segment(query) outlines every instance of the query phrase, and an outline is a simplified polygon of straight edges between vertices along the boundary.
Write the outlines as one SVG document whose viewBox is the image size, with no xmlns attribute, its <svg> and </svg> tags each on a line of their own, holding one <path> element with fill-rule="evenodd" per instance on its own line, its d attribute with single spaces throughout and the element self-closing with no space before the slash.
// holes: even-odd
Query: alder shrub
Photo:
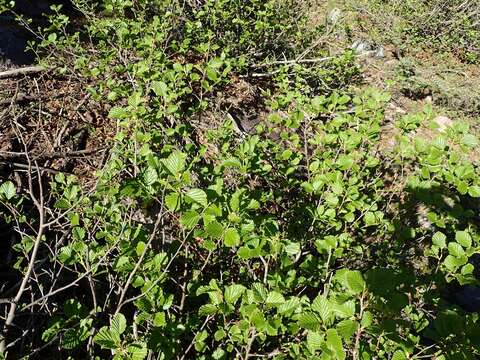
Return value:
<svg viewBox="0 0 480 360">
<path fill-rule="evenodd" d="M 45 174 L 42 185 L 23 190 L 6 178 L 0 186 L 1 215 L 17 232 L 15 267 L 30 283 L 16 304 L 14 325 L 2 326 L 6 358 L 37 357 L 71 359 L 346 359 L 476 359 L 480 354 L 479 307 L 465 306 L 460 297 L 478 287 L 478 256 L 480 241 L 478 216 L 480 191 L 477 138 L 465 123 L 457 122 L 444 131 L 436 128 L 431 108 L 393 122 L 395 144 L 389 149 L 382 145 L 389 94 L 374 88 L 354 87 L 360 71 L 350 50 L 327 59 L 323 49 L 310 47 L 314 38 L 321 35 L 325 27 L 308 28 L 308 3 L 283 0 L 207 1 L 105 0 L 77 3 L 84 15 L 81 25 L 71 26 L 69 17 L 57 6 L 48 26 L 39 31 L 40 41 L 34 46 L 41 60 L 62 75 L 85 83 L 90 97 L 109 106 L 109 121 L 117 124 L 107 157 L 90 187 L 75 176 Z M 218 97 L 241 80 L 260 87 L 260 99 L 247 110 L 258 111 L 258 120 L 249 132 L 240 131 L 237 120 L 218 104 Z M 46 271 L 29 274 L 26 267 L 32 261 Z M 30 178 L 35 183 L 38 174 L 33 163 Z M 2 314 L 11 308 L 12 302 L 2 302 Z M 19 343 L 22 333 L 30 335 Z"/>
</svg>

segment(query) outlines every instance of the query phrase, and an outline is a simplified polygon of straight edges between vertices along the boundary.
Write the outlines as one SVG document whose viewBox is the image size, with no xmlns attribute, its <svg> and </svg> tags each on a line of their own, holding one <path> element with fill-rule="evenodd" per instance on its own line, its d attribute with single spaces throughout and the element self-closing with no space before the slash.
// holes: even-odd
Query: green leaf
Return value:
<svg viewBox="0 0 480 360">
<path fill-rule="evenodd" d="M 441 249 L 442 249 L 446 247 L 446 236 L 441 232 L 437 232 L 433 235 L 432 239 L 432 243 Z"/>
<path fill-rule="evenodd" d="M 272 292 L 269 292 L 265 301 L 266 305 L 271 306 L 278 306 L 284 303 L 286 301 L 285 300 L 284 296 L 280 293 L 275 291 L 270 291 Z"/>
<path fill-rule="evenodd" d="M 185 158 L 184 154 L 178 151 L 174 151 L 176 152 L 171 153 L 168 158 L 162 160 L 162 162 L 165 167 L 170 173 L 172 175 L 178 178 L 182 170 L 183 171 L 185 164 Z"/>
<path fill-rule="evenodd" d="M 70 208 L 70 204 L 67 200 L 62 198 L 62 199 L 57 200 L 55 204 L 54 205 L 55 208 L 65 210 Z"/>
<path fill-rule="evenodd" d="M 236 229 L 234 228 L 227 228 L 224 235 L 224 245 L 228 247 L 234 247 L 240 245 L 240 237 Z"/>
<path fill-rule="evenodd" d="M 364 328 L 366 328 L 370 327 L 373 321 L 373 315 L 371 312 L 367 311 L 365 311 L 362 317 L 361 322 L 361 326 Z"/>
<path fill-rule="evenodd" d="M 374 213 L 372 212 L 366 212 L 364 217 L 366 225 L 374 225 L 376 223 L 376 219 Z"/>
<path fill-rule="evenodd" d="M 220 238 L 222 235 L 224 230 L 223 225 L 216 221 L 211 221 L 206 225 L 205 229 L 208 234 L 209 235 L 214 238 Z"/>
<path fill-rule="evenodd" d="M 84 339 L 82 339 L 82 331 L 77 328 L 68 328 L 63 335 L 62 340 L 62 347 L 69 350 L 73 349 L 77 347 L 81 344 Z"/>
<path fill-rule="evenodd" d="M 110 330 L 119 335 L 123 334 L 123 333 L 126 329 L 126 324 L 127 326 L 126 320 L 124 315 L 120 313 L 119 313 L 111 320 Z"/>
<path fill-rule="evenodd" d="M 165 196 L 165 204 L 169 210 L 173 212 L 174 211 L 178 210 L 180 205 L 180 198 L 178 194 L 174 192 L 171 193 Z"/>
<path fill-rule="evenodd" d="M 310 351 L 315 352 L 315 351 L 320 349 L 323 343 L 324 336 L 318 332 L 312 331 L 308 331 L 307 336 L 307 345 L 310 350 Z"/>
<path fill-rule="evenodd" d="M 10 181 L 5 181 L 0 187 L 0 195 L 2 195 L 8 200 L 12 199 L 15 195 L 16 194 L 16 190 L 14 184 Z"/>
<path fill-rule="evenodd" d="M 152 89 L 155 93 L 158 96 L 167 97 L 168 93 L 168 86 L 165 82 L 161 81 L 154 81 L 152 84 Z"/>
<path fill-rule="evenodd" d="M 315 331 L 318 330 L 321 324 L 321 320 L 317 315 L 312 312 L 304 312 L 299 315 L 298 320 L 298 325 L 306 329 Z"/>
<path fill-rule="evenodd" d="M 119 334 L 114 333 L 107 328 L 109 327 L 103 326 L 95 336 L 94 338 L 94 342 L 98 344 L 103 348 L 110 349 L 115 349 L 120 346 L 120 339 Z"/>
<path fill-rule="evenodd" d="M 128 346 L 128 351 L 130 355 L 130 360 L 142 360 L 146 358 L 148 354 L 147 344 L 143 343 L 134 343 Z"/>
<path fill-rule="evenodd" d="M 243 285 L 235 284 L 233 285 L 227 286 L 225 290 L 224 297 L 226 302 L 233 305 L 240 297 L 246 289 Z"/>
<path fill-rule="evenodd" d="M 149 165 L 143 174 L 143 179 L 145 183 L 145 184 L 149 186 L 154 184 L 158 179 L 158 175 L 156 170 L 152 167 L 150 166 Z"/>
<path fill-rule="evenodd" d="M 333 313 L 333 310 L 331 305 L 329 301 L 325 296 L 321 295 L 318 295 L 314 300 L 311 306 L 312 310 L 316 311 L 319 314 L 323 321 L 328 323 L 332 317 Z"/>
<path fill-rule="evenodd" d="M 464 134 L 461 140 L 462 144 L 472 148 L 476 147 L 479 143 L 477 138 L 473 135 L 471 134 Z"/>
<path fill-rule="evenodd" d="M 126 108 L 118 107 L 113 107 L 109 112 L 108 117 L 112 119 L 122 119 L 127 118 L 128 114 L 128 112 Z"/>
<path fill-rule="evenodd" d="M 407 358 L 405 354 L 402 350 L 396 350 L 391 359 L 392 360 L 407 360 Z"/>
<path fill-rule="evenodd" d="M 201 306 L 200 307 L 198 311 L 199 316 L 204 316 L 211 315 L 215 314 L 218 310 L 217 306 L 213 304 L 205 304 Z"/>
<path fill-rule="evenodd" d="M 300 300 L 298 298 L 294 297 L 293 297 L 283 303 L 279 306 L 277 311 L 281 314 L 285 314 L 295 310 L 299 305 L 300 304 Z"/>
<path fill-rule="evenodd" d="M 336 325 L 336 329 L 339 335 L 344 339 L 350 339 L 357 330 L 359 324 L 355 321 L 350 319 L 345 319 L 340 322 Z"/>
<path fill-rule="evenodd" d="M 468 194 L 472 197 L 476 198 L 480 197 L 480 186 L 474 185 L 470 186 L 469 185 Z"/>
<path fill-rule="evenodd" d="M 180 222 L 185 228 L 190 229 L 196 226 L 200 218 L 200 216 L 196 211 L 192 210 L 184 213 L 181 216 Z"/>
<path fill-rule="evenodd" d="M 465 231 L 457 231 L 455 235 L 455 240 L 465 248 L 467 249 L 471 247 L 472 245 L 472 239 L 469 233 Z"/>
<path fill-rule="evenodd" d="M 450 242 L 448 245 L 448 249 L 450 254 L 455 257 L 457 257 L 457 258 L 462 256 L 465 254 L 464 250 L 461 245 L 455 242 Z"/>
<path fill-rule="evenodd" d="M 345 276 L 346 284 L 347 287 L 353 292 L 357 294 L 362 292 L 365 288 L 365 283 L 361 274 L 359 271 L 348 271 Z"/>
<path fill-rule="evenodd" d="M 332 350 L 335 355 L 335 358 L 339 360 L 343 360 L 346 358 L 346 354 L 344 350 L 342 345 L 342 341 L 340 337 L 335 329 L 328 329 L 326 333 L 326 341 L 327 347 L 331 350 Z"/>
<path fill-rule="evenodd" d="M 299 253 L 300 251 L 300 244 L 292 242 L 289 242 L 285 247 L 285 252 L 289 255 L 295 255 Z"/>
<path fill-rule="evenodd" d="M 192 189 L 190 189 L 186 194 L 187 197 L 193 201 L 205 207 L 208 205 L 207 196 L 206 194 L 203 190 L 196 188 Z"/>
</svg>

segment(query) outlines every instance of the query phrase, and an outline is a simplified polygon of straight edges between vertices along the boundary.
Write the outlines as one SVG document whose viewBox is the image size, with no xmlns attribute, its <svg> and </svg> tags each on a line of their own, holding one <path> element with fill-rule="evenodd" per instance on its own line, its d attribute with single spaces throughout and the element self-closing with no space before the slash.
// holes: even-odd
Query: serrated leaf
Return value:
<svg viewBox="0 0 480 360">
<path fill-rule="evenodd" d="M 341 304 L 332 304 L 334 310 L 338 317 L 349 318 L 354 316 L 355 314 L 355 302 L 353 301 L 347 301 Z"/>
<path fill-rule="evenodd" d="M 336 325 L 336 329 L 339 335 L 344 339 L 350 339 L 357 330 L 358 328 L 358 324 L 356 321 L 349 319 L 345 319 L 340 322 Z"/>
<path fill-rule="evenodd" d="M 298 317 L 298 325 L 308 330 L 312 330 L 314 331 L 318 330 L 321 324 L 321 320 L 317 315 L 312 312 L 302 312 Z"/>
<path fill-rule="evenodd" d="M 331 305 L 329 301 L 325 296 L 321 295 L 318 295 L 314 300 L 311 306 L 312 310 L 316 311 L 320 316 L 324 322 L 329 322 L 332 317 L 333 313 L 333 310 Z"/>
<path fill-rule="evenodd" d="M 127 117 L 128 116 L 128 112 L 127 109 L 120 107 L 113 107 L 109 112 L 108 117 L 112 119 L 123 119 Z"/>
<path fill-rule="evenodd" d="M 361 325 L 363 328 L 367 328 L 370 327 L 373 321 L 373 314 L 370 312 L 369 311 L 365 311 L 363 314 L 361 321 Z"/>
<path fill-rule="evenodd" d="M 165 196 L 165 204 L 169 210 L 173 212 L 174 211 L 178 210 L 180 205 L 180 198 L 178 194 L 174 192 L 171 193 Z"/>
<path fill-rule="evenodd" d="M 196 211 L 192 210 L 184 213 L 181 216 L 180 222 L 185 228 L 190 229 L 196 226 L 200 218 L 200 216 Z"/>
<path fill-rule="evenodd" d="M 214 238 L 220 238 L 222 235 L 224 230 L 223 225 L 216 221 L 212 221 L 206 225 L 205 229 L 208 234 L 209 235 Z"/>
<path fill-rule="evenodd" d="M 218 308 L 213 304 L 205 304 L 201 306 L 200 307 L 198 311 L 199 316 L 205 316 L 215 314 L 218 310 Z"/>
<path fill-rule="evenodd" d="M 79 346 L 83 340 L 80 332 L 78 328 L 68 328 L 63 335 L 61 343 L 62 344 L 62 348 L 70 350 L 75 348 Z"/>
<path fill-rule="evenodd" d="M 480 186 L 474 185 L 470 186 L 469 185 L 468 194 L 472 197 L 476 198 L 480 197 Z"/>
<path fill-rule="evenodd" d="M 127 325 L 125 316 L 121 313 L 119 313 L 111 320 L 110 330 L 119 335 L 123 334 L 123 333 L 126 329 L 126 325 Z"/>
<path fill-rule="evenodd" d="M 310 331 L 308 331 L 307 336 L 307 346 L 309 347 L 310 351 L 315 352 L 315 351 L 320 349 L 323 343 L 324 336 L 318 332 Z"/>
<path fill-rule="evenodd" d="M 396 350 L 391 359 L 392 360 L 407 360 L 407 358 L 405 354 L 402 350 Z"/>
<path fill-rule="evenodd" d="M 178 177 L 183 170 L 185 165 L 185 158 L 184 154 L 178 151 L 175 151 L 168 156 L 168 158 L 162 160 L 162 162 L 165 167 L 169 172 L 172 176 Z"/>
<path fill-rule="evenodd" d="M 474 135 L 470 134 L 464 134 L 461 140 L 463 144 L 469 147 L 473 148 L 477 146 L 478 146 L 479 143 L 477 138 Z"/>
<path fill-rule="evenodd" d="M 441 232 L 437 232 L 433 235 L 432 239 L 432 243 L 441 249 L 442 249 L 446 247 L 446 236 Z"/>
<path fill-rule="evenodd" d="M 448 245 L 448 250 L 451 255 L 458 258 L 459 257 L 463 256 L 465 254 L 464 250 L 461 245 L 455 242 L 450 242 Z"/>
<path fill-rule="evenodd" d="M 165 82 L 161 81 L 154 81 L 152 84 L 152 89 L 158 97 L 159 96 L 166 97 L 168 93 L 168 86 Z"/>
<path fill-rule="evenodd" d="M 365 288 L 365 283 L 362 276 L 360 272 L 356 271 L 348 271 L 345 276 L 346 284 L 347 285 L 348 289 L 357 294 L 362 292 Z"/>
<path fill-rule="evenodd" d="M 207 196 L 206 194 L 203 190 L 196 188 L 192 189 L 190 189 L 186 194 L 187 197 L 193 201 L 205 207 L 208 205 Z"/>
<path fill-rule="evenodd" d="M 335 358 L 339 360 L 343 360 L 346 358 L 346 354 L 343 348 L 342 341 L 340 337 L 335 329 L 328 329 L 326 333 L 326 343 L 328 348 L 335 354 Z"/>
<path fill-rule="evenodd" d="M 279 306 L 277 310 L 279 314 L 285 314 L 295 310 L 299 305 L 300 304 L 300 300 L 294 296 Z"/>
<path fill-rule="evenodd" d="M 240 245 L 240 237 L 236 229 L 234 228 L 229 228 L 225 230 L 224 239 L 224 245 L 228 247 L 232 247 Z"/>
<path fill-rule="evenodd" d="M 67 200 L 62 198 L 62 199 L 57 200 L 54 205 L 55 208 L 65 210 L 70 208 L 70 204 Z"/>
<path fill-rule="evenodd" d="M 145 184 L 149 186 L 153 184 L 158 180 L 158 176 L 157 172 L 153 167 L 149 166 L 145 171 L 143 174 L 143 180 L 145 183 Z"/>
<path fill-rule="evenodd" d="M 289 255 L 297 255 L 300 251 L 300 244 L 292 242 L 289 242 L 285 247 L 285 252 Z"/>
<path fill-rule="evenodd" d="M 469 248 L 472 246 L 472 239 L 469 233 L 465 231 L 457 231 L 455 235 L 455 239 L 457 243 L 461 244 L 464 248 L 468 249 Z"/>
<path fill-rule="evenodd" d="M 101 346 L 102 348 L 111 349 L 116 349 L 120 344 L 120 339 L 119 334 L 114 334 L 108 327 L 104 326 L 98 332 L 95 336 L 94 338 L 94 342 Z"/>
<path fill-rule="evenodd" d="M 134 343 L 128 346 L 128 351 L 130 355 L 130 360 L 142 360 L 146 358 L 148 354 L 147 344 L 143 343 Z"/>
<path fill-rule="evenodd" d="M 270 291 L 272 292 L 269 292 L 265 301 L 266 304 L 270 306 L 278 306 L 284 303 L 285 301 L 285 299 L 283 295 L 275 291 Z"/>
<path fill-rule="evenodd" d="M 5 181 L 0 187 L 0 195 L 2 195 L 8 200 L 12 199 L 15 196 L 16 192 L 15 185 L 10 181 Z"/>
<path fill-rule="evenodd" d="M 225 290 L 224 297 L 225 301 L 230 304 L 235 304 L 236 302 L 241 296 L 246 289 L 243 285 L 237 284 L 232 284 L 234 285 L 227 286 Z"/>
</svg>

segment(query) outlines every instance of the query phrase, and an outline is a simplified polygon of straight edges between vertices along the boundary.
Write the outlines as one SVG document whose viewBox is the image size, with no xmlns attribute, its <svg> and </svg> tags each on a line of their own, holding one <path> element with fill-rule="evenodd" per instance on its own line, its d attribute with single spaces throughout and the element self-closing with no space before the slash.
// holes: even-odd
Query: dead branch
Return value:
<svg viewBox="0 0 480 360">
<path fill-rule="evenodd" d="M 20 68 L 9 70 L 2 72 L 0 72 L 0 79 L 2 79 L 16 77 L 24 75 L 31 75 L 46 71 L 48 69 L 42 66 L 38 65 L 36 66 L 32 66 Z"/>
</svg>

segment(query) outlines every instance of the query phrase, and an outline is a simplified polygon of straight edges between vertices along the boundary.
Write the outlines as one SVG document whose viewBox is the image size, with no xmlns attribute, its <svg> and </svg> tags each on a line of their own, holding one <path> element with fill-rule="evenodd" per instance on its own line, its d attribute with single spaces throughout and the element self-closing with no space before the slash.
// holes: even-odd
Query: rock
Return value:
<svg viewBox="0 0 480 360">
<path fill-rule="evenodd" d="M 449 118 L 446 116 L 437 116 L 434 120 L 434 122 L 438 125 L 438 129 L 440 132 L 444 132 L 447 128 L 452 126 L 453 125 L 453 121 Z"/>
<path fill-rule="evenodd" d="M 383 47 L 381 46 L 376 46 L 366 41 L 361 40 L 357 40 L 351 45 L 351 49 L 355 51 L 359 54 L 364 56 L 368 56 L 380 58 L 384 58 L 385 56 L 385 51 Z"/>
</svg>

